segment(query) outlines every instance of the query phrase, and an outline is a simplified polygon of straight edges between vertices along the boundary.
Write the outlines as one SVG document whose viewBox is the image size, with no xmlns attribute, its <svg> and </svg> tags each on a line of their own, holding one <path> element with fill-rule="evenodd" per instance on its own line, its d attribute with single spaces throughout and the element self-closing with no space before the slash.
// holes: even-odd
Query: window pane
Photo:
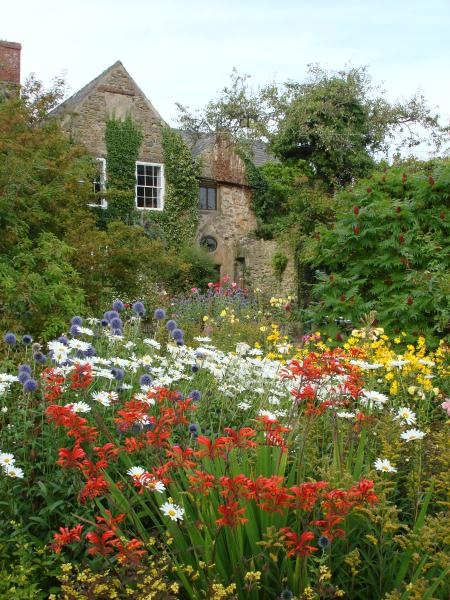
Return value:
<svg viewBox="0 0 450 600">
<path fill-rule="evenodd" d="M 137 168 L 137 173 L 141 175 L 143 175 L 145 172 L 145 165 L 139 165 L 138 163 Z"/>
<path fill-rule="evenodd" d="M 214 188 L 208 188 L 207 201 L 207 206 L 208 210 L 216 210 L 216 189 Z"/>
<path fill-rule="evenodd" d="M 201 211 L 202 210 L 206 210 L 207 208 L 207 188 L 203 187 L 200 187 L 200 202 L 199 202 Z"/>
</svg>

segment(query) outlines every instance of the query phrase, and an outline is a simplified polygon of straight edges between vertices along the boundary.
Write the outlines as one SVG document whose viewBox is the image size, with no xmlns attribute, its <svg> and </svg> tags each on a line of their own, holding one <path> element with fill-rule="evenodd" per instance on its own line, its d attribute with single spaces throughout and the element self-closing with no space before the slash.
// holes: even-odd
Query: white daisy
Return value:
<svg viewBox="0 0 450 600">
<path fill-rule="evenodd" d="M 19 468 L 14 465 L 8 465 L 4 467 L 5 474 L 10 477 L 19 478 L 21 479 L 24 478 L 24 471 L 20 468 Z"/>
<path fill-rule="evenodd" d="M 175 521 L 179 520 L 183 520 L 183 517 L 185 512 L 184 508 L 170 502 L 165 502 L 167 503 L 162 504 L 160 508 L 164 515 L 170 517 L 171 520 Z"/>
<path fill-rule="evenodd" d="M 69 348 L 77 350 L 80 350 L 84 352 L 90 349 L 91 347 L 89 343 L 83 341 L 76 338 L 72 338 L 74 339 L 69 340 L 68 344 Z"/>
<path fill-rule="evenodd" d="M 89 336 L 93 336 L 94 335 L 94 331 L 91 329 L 90 328 L 77 326 L 78 332 L 79 333 Z"/>
<path fill-rule="evenodd" d="M 407 425 L 412 425 L 416 423 L 416 416 L 414 412 L 410 409 L 407 407 L 400 407 L 397 412 L 395 419 L 404 421 Z"/>
<path fill-rule="evenodd" d="M 72 412 L 79 413 L 86 413 L 91 411 L 91 407 L 85 402 L 81 401 L 80 402 L 76 402 L 69 405 L 67 406 L 71 406 L 71 408 Z"/>
<path fill-rule="evenodd" d="M 385 395 L 376 391 L 362 390 L 362 396 L 359 401 L 363 404 L 367 404 L 371 402 L 377 407 L 380 408 L 385 404 L 388 399 L 389 398 Z"/>
<path fill-rule="evenodd" d="M 135 467 L 131 467 L 127 472 L 127 474 L 134 478 L 138 479 L 140 482 L 141 477 L 147 472 L 141 467 L 137 466 Z"/>
<path fill-rule="evenodd" d="M 391 464 L 389 460 L 385 459 L 378 458 L 374 463 L 374 466 L 376 470 L 381 471 L 386 473 L 389 472 L 397 472 L 397 469 L 392 465 Z"/>
<path fill-rule="evenodd" d="M 101 404 L 106 407 L 110 406 L 111 402 L 111 398 L 108 396 L 113 392 L 108 392 L 110 393 L 103 391 L 99 392 L 96 392 L 91 395 L 93 399 Z"/>
<path fill-rule="evenodd" d="M 353 419 L 356 415 L 356 413 L 344 411 L 339 411 L 341 412 L 337 412 L 336 415 L 341 418 L 349 419 Z"/>
<path fill-rule="evenodd" d="M 143 340 L 144 343 L 157 349 L 159 349 L 161 348 L 161 344 L 155 340 L 150 338 L 147 338 Z"/>
<path fill-rule="evenodd" d="M 401 438 L 407 442 L 411 441 L 420 440 L 426 435 L 426 433 L 419 430 L 413 428 L 406 431 L 401 434 Z"/>
<path fill-rule="evenodd" d="M 251 408 L 251 406 L 249 403 L 242 401 L 244 402 L 239 402 L 236 407 L 242 410 L 247 410 Z"/>
<path fill-rule="evenodd" d="M 15 461 L 14 455 L 10 453 L 0 453 L 0 466 L 4 467 L 5 468 L 11 465 L 14 465 Z"/>
</svg>

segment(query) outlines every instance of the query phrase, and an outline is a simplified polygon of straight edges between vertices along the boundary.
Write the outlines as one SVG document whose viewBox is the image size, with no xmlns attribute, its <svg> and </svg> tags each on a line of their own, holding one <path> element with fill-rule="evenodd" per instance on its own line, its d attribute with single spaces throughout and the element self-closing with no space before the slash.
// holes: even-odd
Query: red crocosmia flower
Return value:
<svg viewBox="0 0 450 600">
<path fill-rule="evenodd" d="M 134 437 L 130 437 L 129 439 L 128 436 L 125 440 L 124 448 L 127 453 L 131 454 L 141 449 L 145 446 L 143 442 L 139 440 Z"/>
<path fill-rule="evenodd" d="M 172 446 L 172 449 L 166 449 L 166 453 L 168 457 L 172 457 L 172 461 L 169 461 L 173 469 L 174 468 L 181 468 L 188 469 L 193 467 L 197 464 L 187 457 L 194 455 L 194 451 L 191 447 L 184 450 L 179 446 Z"/>
<path fill-rule="evenodd" d="M 245 513 L 246 508 L 239 508 L 239 503 L 232 500 L 229 500 L 227 504 L 219 505 L 218 510 L 222 517 L 216 520 L 216 524 L 220 526 L 227 526 L 233 528 L 237 527 L 239 525 L 248 521 L 248 519 L 240 515 Z"/>
<path fill-rule="evenodd" d="M 59 457 L 57 462 L 61 467 L 66 468 L 75 468 L 82 469 L 82 465 L 79 461 L 85 458 L 86 454 L 84 450 L 76 443 L 72 450 L 64 448 L 59 448 Z"/>
<path fill-rule="evenodd" d="M 94 450 L 97 454 L 99 458 L 97 465 L 98 468 L 106 468 L 109 461 L 116 459 L 120 451 L 120 448 L 118 448 L 112 443 L 107 443 L 100 447 L 94 447 Z M 101 464 L 104 463 L 104 466 Z"/>
<path fill-rule="evenodd" d="M 44 391 L 44 398 L 48 401 L 55 402 L 59 399 L 62 394 L 62 387 L 65 381 L 64 376 L 55 374 L 53 368 L 45 368 L 41 374 L 41 378 L 43 379 Z"/>
<path fill-rule="evenodd" d="M 310 545 L 306 542 L 313 540 L 315 536 L 313 532 L 308 531 L 304 532 L 299 536 L 290 528 L 282 528 L 280 531 L 286 536 L 285 544 L 289 549 L 288 556 L 296 556 L 305 557 L 310 555 L 314 552 L 318 550 L 318 548 Z"/>
<path fill-rule="evenodd" d="M 353 209 L 354 214 L 357 216 L 359 214 L 359 210 L 360 210 L 358 206 L 354 206 Z"/>
<path fill-rule="evenodd" d="M 134 538 L 124 544 L 116 545 L 119 551 L 116 555 L 117 560 L 122 564 L 139 564 L 143 556 L 147 554 L 147 552 L 141 548 L 143 548 L 143 542 Z"/>
<path fill-rule="evenodd" d="M 372 505 L 378 502 L 378 497 L 374 491 L 374 482 L 371 480 L 361 479 L 359 483 L 348 490 L 348 496 L 350 500 L 355 501 L 358 505 L 362 503 L 368 503 Z"/>
<path fill-rule="evenodd" d="M 98 515 L 95 517 L 98 524 L 97 526 L 99 530 L 103 530 L 106 531 L 110 530 L 116 533 L 117 529 L 117 525 L 126 517 L 124 513 L 120 514 L 116 517 L 113 517 L 111 512 L 105 509 L 106 517 L 100 516 Z"/>
<path fill-rule="evenodd" d="M 136 422 L 142 422 L 147 417 L 149 406 L 147 403 L 133 399 L 124 403 L 124 408 L 117 411 L 118 417 L 113 419 L 122 430 L 127 430 Z"/>
<path fill-rule="evenodd" d="M 99 533 L 93 532 L 86 534 L 86 538 L 91 545 L 87 550 L 88 554 L 99 554 L 104 556 L 110 554 L 114 553 L 114 550 L 117 545 L 121 545 L 120 541 L 112 530 L 108 530 L 101 533 L 101 530 Z"/>
<path fill-rule="evenodd" d="M 405 242 L 405 238 L 401 233 L 399 236 L 399 243 L 402 244 Z"/>
<path fill-rule="evenodd" d="M 77 364 L 74 369 L 69 375 L 71 382 L 71 390 L 82 389 L 86 388 L 93 382 L 93 378 L 91 373 L 92 369 L 91 365 L 87 364 L 82 364 L 84 365 Z"/>
<path fill-rule="evenodd" d="M 243 497 L 247 499 L 252 499 L 255 495 L 255 486 L 253 481 L 244 475 L 241 474 L 234 477 L 224 476 L 220 477 L 219 482 L 222 489 L 220 493 L 223 497 L 230 498 L 235 500 L 240 497 Z"/>
<path fill-rule="evenodd" d="M 353 226 L 353 230 L 355 235 L 358 235 L 360 233 L 360 229 L 359 224 L 358 226 L 357 224 Z"/>
<path fill-rule="evenodd" d="M 430 175 L 428 178 L 428 181 L 431 186 L 432 186 L 436 183 L 435 182 L 434 178 Z"/>
<path fill-rule="evenodd" d="M 54 533 L 53 538 L 54 542 L 50 547 L 54 552 L 59 554 L 64 546 L 81 540 L 81 537 L 83 526 L 79 524 L 71 529 L 60 527 L 59 529 L 60 533 Z"/>
<path fill-rule="evenodd" d="M 214 475 L 203 472 L 199 470 L 195 470 L 193 474 L 187 474 L 187 477 L 190 483 L 189 490 L 196 494 L 200 494 L 207 497 L 214 485 L 215 479 Z"/>
<path fill-rule="evenodd" d="M 313 521 L 309 524 L 319 527 L 320 533 L 326 537 L 331 541 L 338 537 L 345 537 L 345 531 L 342 529 L 337 527 L 344 519 L 344 517 L 332 514 L 326 515 L 326 519 Z"/>
<path fill-rule="evenodd" d="M 289 489 L 282 485 L 283 477 L 279 476 L 275 476 L 267 477 L 259 476 L 255 482 L 256 495 L 258 506 L 263 510 L 267 512 L 278 512 L 282 514 L 284 508 L 290 505 L 292 497 L 289 493 Z"/>
<path fill-rule="evenodd" d="M 408 305 L 412 305 L 413 303 L 413 299 L 411 295 L 408 295 L 407 302 Z"/>
<path fill-rule="evenodd" d="M 319 482 L 307 482 L 303 483 L 298 486 L 293 486 L 289 489 L 292 496 L 291 502 L 290 504 L 291 508 L 298 509 L 304 511 L 311 512 L 315 506 L 320 497 L 321 491 L 323 489 L 329 485 L 329 483 L 321 481 Z"/>
<path fill-rule="evenodd" d="M 81 491 L 79 495 L 80 502 L 84 504 L 89 497 L 91 499 L 105 494 L 109 490 L 109 485 L 107 481 L 101 475 L 92 479 L 88 480 L 84 487 Z"/>
<path fill-rule="evenodd" d="M 195 455 L 200 458 L 207 457 L 213 460 L 217 456 L 225 456 L 224 448 L 226 445 L 226 438 L 219 438 L 213 442 L 208 438 L 204 436 L 197 436 L 197 443 L 204 447 L 195 452 Z"/>
<path fill-rule="evenodd" d="M 247 439 L 256 436 L 256 431 L 248 427 L 242 428 L 237 433 L 234 429 L 226 427 L 228 428 L 224 428 L 224 431 L 228 436 L 231 440 L 232 446 L 239 448 L 244 448 L 255 447 L 258 445 L 249 439 Z"/>
<path fill-rule="evenodd" d="M 299 390 L 295 389 L 295 388 L 291 390 L 291 394 L 299 401 L 306 400 L 306 399 L 313 400 L 316 398 L 316 390 L 309 384 Z"/>
</svg>

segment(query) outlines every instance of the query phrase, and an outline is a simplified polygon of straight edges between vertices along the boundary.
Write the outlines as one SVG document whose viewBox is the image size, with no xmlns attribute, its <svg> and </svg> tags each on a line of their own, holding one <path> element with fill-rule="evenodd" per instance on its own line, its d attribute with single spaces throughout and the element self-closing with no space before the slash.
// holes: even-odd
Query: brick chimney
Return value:
<svg viewBox="0 0 450 600">
<path fill-rule="evenodd" d="M 4 41 L 0 40 L 0 86 L 8 96 L 11 92 L 17 94 L 20 86 L 20 70 L 21 44 L 19 43 Z"/>
</svg>

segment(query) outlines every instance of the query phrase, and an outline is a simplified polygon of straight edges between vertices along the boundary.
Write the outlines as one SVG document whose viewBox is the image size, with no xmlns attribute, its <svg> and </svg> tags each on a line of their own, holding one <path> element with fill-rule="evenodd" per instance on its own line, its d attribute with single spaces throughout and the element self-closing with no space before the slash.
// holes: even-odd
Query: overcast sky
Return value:
<svg viewBox="0 0 450 600">
<path fill-rule="evenodd" d="M 175 101 L 199 109 L 227 84 L 229 74 L 234 66 L 241 73 L 251 74 L 255 86 L 272 81 L 303 80 L 309 63 L 317 62 L 326 67 L 337 69 L 349 64 L 354 67 L 367 65 L 375 82 L 383 83 L 390 99 L 409 96 L 420 88 L 433 106 L 448 120 L 450 116 L 450 0 L 277 0 L 127 0 L 39 0 L 22 0 L 15 2 L 0 1 L 0 39 L 22 43 L 22 79 L 32 71 L 47 84 L 56 75 L 64 71 L 72 94 L 116 61 L 120 60 L 163 117 L 173 124 L 176 115 Z"/>
</svg>

